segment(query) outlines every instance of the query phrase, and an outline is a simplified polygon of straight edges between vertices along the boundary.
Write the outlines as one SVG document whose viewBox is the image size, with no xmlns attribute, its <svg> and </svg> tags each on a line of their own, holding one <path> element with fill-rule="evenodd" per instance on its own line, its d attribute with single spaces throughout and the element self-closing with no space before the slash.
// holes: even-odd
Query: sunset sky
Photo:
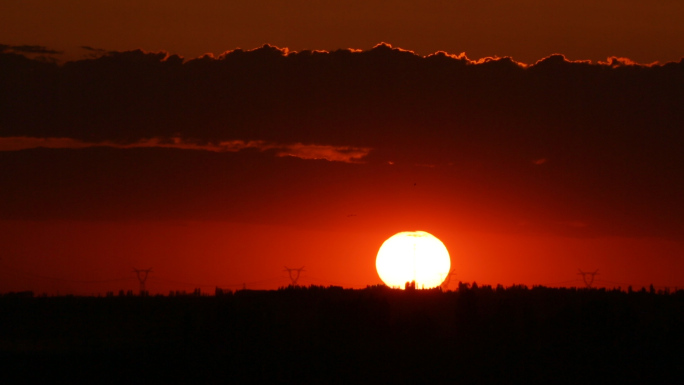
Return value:
<svg viewBox="0 0 684 385">
<path fill-rule="evenodd" d="M 290 283 L 285 267 L 305 269 L 299 283 L 361 288 L 381 282 L 375 270 L 375 256 L 383 241 L 399 231 L 424 230 L 440 238 L 449 250 L 457 280 L 481 284 L 583 286 L 578 270 L 597 271 L 596 286 L 684 288 L 684 3 L 676 1 L 305 1 L 10 1 L 0 8 L 0 292 L 27 290 L 52 294 L 94 294 L 139 288 L 132 269 L 153 269 L 146 286 L 152 292 L 222 288 L 273 289 Z"/>
</svg>

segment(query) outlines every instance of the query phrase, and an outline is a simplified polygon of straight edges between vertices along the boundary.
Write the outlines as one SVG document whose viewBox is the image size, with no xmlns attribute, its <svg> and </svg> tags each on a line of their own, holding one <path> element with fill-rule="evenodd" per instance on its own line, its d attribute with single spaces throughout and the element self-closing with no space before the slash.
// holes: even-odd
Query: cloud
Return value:
<svg viewBox="0 0 684 385">
<path fill-rule="evenodd" d="M 46 48 L 48 47 L 37 45 L 8 45 L 0 44 L 0 52 L 7 53 L 30 54 L 46 54 L 50 55 L 55 54 L 61 54 L 64 52 Z"/>
<path fill-rule="evenodd" d="M 177 156 L 201 158 L 212 152 L 231 153 L 221 158 L 243 161 L 255 153 L 305 159 L 324 159 L 334 163 L 395 164 L 381 169 L 395 176 L 412 169 L 411 181 L 422 175 L 446 174 L 433 187 L 459 202 L 482 202 L 482 209 L 497 214 L 496 203 L 528 212 L 543 218 L 586 218 L 590 231 L 619 227 L 623 234 L 647 227 L 684 235 L 684 205 L 680 204 L 684 191 L 684 108 L 684 61 L 643 65 L 620 57 L 603 62 L 572 60 L 558 53 L 526 65 L 509 58 L 470 59 L 463 53 L 455 55 L 440 51 L 424 57 L 383 43 L 369 50 L 298 51 L 267 45 L 251 50 L 234 50 L 190 60 L 164 52 L 109 52 L 95 58 L 58 65 L 17 55 L 4 47 L 0 57 L 0 133 L 3 158 L 74 155 L 75 151 L 33 152 L 13 150 L 38 147 L 73 148 L 104 146 L 115 148 L 171 148 L 188 150 Z M 313 176 L 323 162 L 296 162 L 311 168 Z M 474 191 L 472 198 L 451 197 L 463 190 Z M 455 186 L 444 187 L 452 177 Z M 433 169 L 414 165 L 437 165 Z M 11 181 L 20 171 L 6 177 Z"/>
<path fill-rule="evenodd" d="M 599 61 L 598 64 L 608 66 L 612 68 L 631 66 L 636 67 L 642 66 L 640 64 L 628 58 L 612 56 L 605 61 Z M 644 66 L 654 66 L 658 64 L 658 62 L 653 62 Z"/>
<path fill-rule="evenodd" d="M 283 157 L 287 156 L 305 159 L 321 159 L 335 162 L 358 163 L 370 153 L 371 149 L 361 147 L 306 144 L 299 143 L 285 144 L 268 143 L 263 141 L 244 141 L 240 140 L 224 141 L 217 144 L 200 144 L 185 141 L 177 137 L 168 139 L 154 138 L 144 139 L 131 143 L 122 144 L 107 141 L 91 143 L 71 138 L 43 138 L 21 137 L 0 137 L 0 152 L 7 151 L 16 151 L 37 148 L 66 149 L 79 149 L 95 147 L 106 147 L 122 149 L 147 148 L 167 148 L 185 150 L 219 152 L 237 152 L 247 149 L 255 149 L 261 151 L 267 151 L 274 150 L 276 156 Z"/>
<path fill-rule="evenodd" d="M 434 138 L 455 126 L 459 131 L 470 130 L 476 137 L 493 128 L 480 129 L 486 120 L 507 121 L 533 118 L 537 122 L 551 123 L 560 116 L 572 114 L 575 121 L 594 128 L 617 116 L 610 124 L 620 125 L 640 110 L 633 105 L 647 98 L 668 111 L 643 111 L 643 115 L 673 113 L 672 122 L 682 114 L 671 107 L 677 103 L 680 63 L 642 66 L 622 58 L 594 64 L 587 61 L 570 61 L 562 55 L 552 55 L 529 66 L 506 57 L 471 60 L 463 53 L 456 55 L 440 52 L 424 56 L 383 43 L 370 50 L 294 51 L 269 45 L 250 50 L 234 50 L 190 60 L 164 52 L 108 52 L 88 46 L 82 47 L 94 57 L 58 65 L 32 60 L 20 61 L 8 55 L 0 55 L 5 85 L 0 94 L 8 102 L 0 106 L 0 122 L 4 136 L 66 137 L 89 141 L 130 142 L 153 137 L 170 137 L 176 133 L 214 143 L 235 138 L 281 143 L 321 143 L 375 147 L 383 143 L 411 142 L 419 131 L 429 131 Z M 48 48 L 36 46 L 4 46 L 4 52 L 20 49 L 35 52 L 49 52 Z"/>
<path fill-rule="evenodd" d="M 91 46 L 83 45 L 85 46 L 80 46 L 80 48 L 88 52 L 84 55 L 84 57 L 94 59 L 110 53 L 110 51 L 104 49 L 92 47 Z"/>
<path fill-rule="evenodd" d="M 107 50 L 99 48 L 92 47 L 90 46 L 84 45 L 79 47 L 81 48 L 88 51 L 100 53 L 104 53 L 108 52 Z"/>
<path fill-rule="evenodd" d="M 370 153 L 371 148 L 363 147 L 322 145 L 298 143 L 288 144 L 283 144 L 269 143 L 262 141 L 250 141 L 235 140 L 220 142 L 217 148 L 221 151 L 229 151 L 233 152 L 252 148 L 262 151 L 275 150 L 276 156 L 283 157 L 294 157 L 304 159 L 318 160 L 319 159 L 338 162 L 353 163 L 358 163 Z"/>
<path fill-rule="evenodd" d="M 45 138 L 23 137 L 0 137 L 0 151 L 16 151 L 37 148 L 66 149 L 78 149 L 96 147 L 107 147 L 123 149 L 142 148 L 170 148 L 190 150 L 197 150 L 218 152 L 225 151 L 238 151 L 240 150 L 226 149 L 220 146 L 208 144 L 203 145 L 185 142 L 179 138 L 172 138 L 167 140 L 156 138 L 142 139 L 136 142 L 123 144 L 109 141 L 97 142 L 86 142 L 72 138 Z"/>
<path fill-rule="evenodd" d="M 358 163 L 370 153 L 370 148 L 345 146 L 310 145 L 296 143 L 296 144 L 285 146 L 285 148 L 278 150 L 278 156 L 290 156 L 305 159 L 324 159 L 330 161 L 334 161 L 350 163 Z"/>
</svg>

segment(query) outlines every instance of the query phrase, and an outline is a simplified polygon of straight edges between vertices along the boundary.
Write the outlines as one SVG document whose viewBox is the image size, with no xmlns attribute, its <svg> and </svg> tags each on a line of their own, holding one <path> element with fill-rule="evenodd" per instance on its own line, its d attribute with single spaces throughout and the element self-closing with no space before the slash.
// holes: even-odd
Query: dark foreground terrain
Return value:
<svg viewBox="0 0 684 385">
<path fill-rule="evenodd" d="M 91 297 L 33 297 L 29 295 L 8 294 L 0 297 L 0 383 L 124 383 L 250 383 L 254 382 L 333 383 L 684 383 L 684 293 L 621 292 L 617 290 L 528 288 L 470 288 L 464 285 L 457 292 L 423 291 L 398 291 L 376 286 L 359 291 L 317 287 L 283 289 L 276 291 L 242 291 L 206 296 L 135 297 L 131 296 Z"/>
</svg>

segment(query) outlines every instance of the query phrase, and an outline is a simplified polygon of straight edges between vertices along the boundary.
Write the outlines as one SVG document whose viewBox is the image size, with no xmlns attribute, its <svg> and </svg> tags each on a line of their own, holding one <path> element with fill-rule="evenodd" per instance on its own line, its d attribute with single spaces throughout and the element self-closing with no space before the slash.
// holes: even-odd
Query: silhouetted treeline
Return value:
<svg viewBox="0 0 684 385">
<path fill-rule="evenodd" d="M 37 297 L 13 295 L 0 296 L 0 357 L 6 369 L 3 375 L 26 380 L 59 380 L 121 383 L 130 380 L 134 382 L 239 383 L 264 381 L 334 383 L 453 383 L 469 381 L 475 383 L 614 383 L 620 381 L 649 382 L 657 378 L 673 384 L 681 379 L 684 308 L 684 290 L 662 295 L 643 291 L 624 292 L 618 290 L 529 288 L 522 286 L 492 288 L 462 285 L 456 292 L 434 290 L 398 291 L 379 286 L 356 291 L 337 287 L 289 287 L 274 291 L 223 291 L 218 295 L 71 297 Z"/>
</svg>

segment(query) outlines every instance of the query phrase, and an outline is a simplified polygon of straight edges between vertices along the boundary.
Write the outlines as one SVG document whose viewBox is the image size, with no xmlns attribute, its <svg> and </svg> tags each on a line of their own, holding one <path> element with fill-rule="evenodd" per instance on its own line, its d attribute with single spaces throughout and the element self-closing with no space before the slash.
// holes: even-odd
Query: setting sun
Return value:
<svg viewBox="0 0 684 385">
<path fill-rule="evenodd" d="M 445 279 L 450 270 L 450 258 L 447 249 L 439 239 L 424 231 L 416 231 L 412 232 L 400 232 L 387 239 L 381 246 L 376 259 L 376 269 L 383 282 L 390 287 L 404 288 L 406 283 L 415 281 L 416 288 L 430 288 L 439 286 Z"/>
</svg>

